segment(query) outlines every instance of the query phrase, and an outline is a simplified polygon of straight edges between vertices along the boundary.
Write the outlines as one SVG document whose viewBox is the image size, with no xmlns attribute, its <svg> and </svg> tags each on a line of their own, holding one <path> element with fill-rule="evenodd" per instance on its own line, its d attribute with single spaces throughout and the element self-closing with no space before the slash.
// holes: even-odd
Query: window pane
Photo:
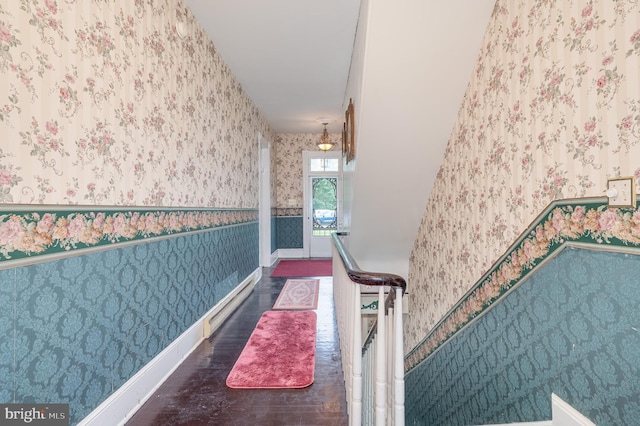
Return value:
<svg viewBox="0 0 640 426">
<path fill-rule="evenodd" d="M 326 171 L 339 172 L 339 159 L 333 158 L 310 158 L 310 172 L 319 172 Z"/>
</svg>

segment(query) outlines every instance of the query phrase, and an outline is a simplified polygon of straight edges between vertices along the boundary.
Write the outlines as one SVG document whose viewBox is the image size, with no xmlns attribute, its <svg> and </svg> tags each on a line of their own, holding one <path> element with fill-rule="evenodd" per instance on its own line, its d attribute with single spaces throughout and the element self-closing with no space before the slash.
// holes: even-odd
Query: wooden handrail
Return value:
<svg viewBox="0 0 640 426">
<path fill-rule="evenodd" d="M 406 290 L 406 283 L 405 279 L 398 275 L 386 273 L 369 272 L 361 270 L 342 242 L 341 238 L 349 234 L 345 232 L 334 232 L 332 236 L 335 246 L 339 254 L 348 276 L 352 281 L 361 284 L 372 286 L 388 286 L 394 288 L 401 288 L 403 295 Z M 395 292 L 390 292 L 390 294 L 395 294 Z"/>
</svg>

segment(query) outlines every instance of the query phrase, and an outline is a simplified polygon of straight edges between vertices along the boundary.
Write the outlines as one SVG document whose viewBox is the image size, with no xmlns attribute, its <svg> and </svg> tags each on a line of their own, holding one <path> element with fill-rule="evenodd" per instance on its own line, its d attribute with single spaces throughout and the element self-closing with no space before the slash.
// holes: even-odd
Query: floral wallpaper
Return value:
<svg viewBox="0 0 640 426">
<path fill-rule="evenodd" d="M 0 132 L 5 142 L 0 145 L 0 203 L 170 206 L 254 208 L 258 205 L 258 164 L 257 133 L 274 142 L 275 135 L 233 75 L 191 13 L 180 0 L 91 1 L 17 0 L 0 4 Z M 184 22 L 187 33 L 180 37 L 175 28 L 178 21 Z"/>
<path fill-rule="evenodd" d="M 634 0 L 600 1 L 567 0 L 559 2 L 544 0 L 534 2 L 498 0 L 488 26 L 478 59 L 458 115 L 411 254 L 409 275 L 410 309 L 412 313 L 406 322 L 405 351 L 411 350 L 482 276 L 550 202 L 557 199 L 603 195 L 609 177 L 640 175 L 640 4 Z"/>
<path fill-rule="evenodd" d="M 277 149 L 276 158 L 276 191 L 277 195 L 276 200 L 276 206 L 280 209 L 293 208 L 302 209 L 303 205 L 303 169 L 302 152 L 305 150 L 314 151 L 318 150 L 317 143 L 320 137 L 320 134 L 279 134 L 276 144 Z M 334 145 L 331 151 L 341 151 L 341 140 L 342 136 L 339 134 L 329 134 Z"/>
</svg>

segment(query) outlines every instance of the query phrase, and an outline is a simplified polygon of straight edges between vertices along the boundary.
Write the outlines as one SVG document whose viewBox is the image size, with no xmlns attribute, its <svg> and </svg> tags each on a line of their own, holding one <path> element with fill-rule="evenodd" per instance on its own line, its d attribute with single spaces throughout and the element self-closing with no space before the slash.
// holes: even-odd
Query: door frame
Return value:
<svg viewBox="0 0 640 426">
<path fill-rule="evenodd" d="M 331 172 L 326 175 L 336 176 L 338 180 L 337 201 L 337 227 L 341 230 L 342 222 L 342 156 L 341 152 L 335 151 L 309 151 L 305 150 L 302 152 L 303 170 L 303 258 L 310 258 L 310 235 L 312 230 L 311 223 L 311 198 L 312 188 L 310 188 L 310 176 L 324 176 L 324 173 L 310 173 L 310 158 L 337 158 L 339 166 L 338 172 Z"/>
<path fill-rule="evenodd" d="M 271 248 L 271 174 L 270 147 L 269 140 L 268 142 L 259 131 L 258 137 L 259 165 L 258 163 L 259 183 L 259 262 L 260 266 L 269 267 L 273 264 L 274 260 L 272 257 Z"/>
</svg>

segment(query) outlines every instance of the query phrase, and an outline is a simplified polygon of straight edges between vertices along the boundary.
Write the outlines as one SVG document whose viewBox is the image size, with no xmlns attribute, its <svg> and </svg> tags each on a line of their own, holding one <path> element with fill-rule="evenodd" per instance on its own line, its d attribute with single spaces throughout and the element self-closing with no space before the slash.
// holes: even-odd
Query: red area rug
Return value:
<svg viewBox="0 0 640 426">
<path fill-rule="evenodd" d="M 317 309 L 318 303 L 319 283 L 319 279 L 288 279 L 280 293 L 272 309 L 277 310 L 310 310 Z"/>
<path fill-rule="evenodd" d="M 255 389 L 278 388 L 302 388 L 311 385 L 314 379 L 315 359 L 316 329 L 317 315 L 312 311 L 268 311 L 263 314 L 256 327 L 226 380 L 226 385 L 232 388 Z"/>
<path fill-rule="evenodd" d="M 322 259 L 320 260 L 280 260 L 273 272 L 271 273 L 271 277 L 303 277 L 326 276 L 332 276 L 332 259 Z"/>
</svg>

